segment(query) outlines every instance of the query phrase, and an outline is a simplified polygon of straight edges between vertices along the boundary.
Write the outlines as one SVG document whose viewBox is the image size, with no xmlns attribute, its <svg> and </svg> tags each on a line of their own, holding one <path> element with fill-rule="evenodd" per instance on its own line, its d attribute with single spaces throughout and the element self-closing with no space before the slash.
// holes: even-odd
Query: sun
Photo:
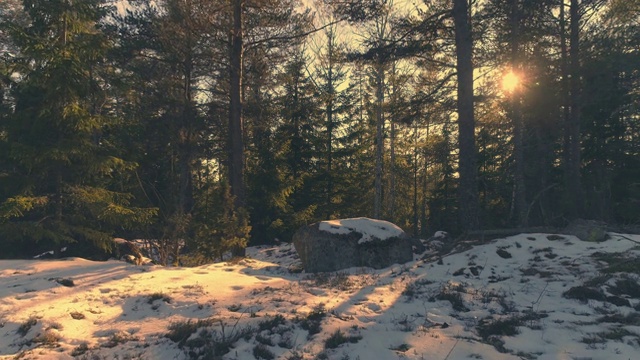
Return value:
<svg viewBox="0 0 640 360">
<path fill-rule="evenodd" d="M 519 76 L 511 70 L 509 72 L 505 74 L 502 80 L 502 85 L 503 89 L 507 92 L 512 93 L 518 88 L 520 81 Z"/>
</svg>

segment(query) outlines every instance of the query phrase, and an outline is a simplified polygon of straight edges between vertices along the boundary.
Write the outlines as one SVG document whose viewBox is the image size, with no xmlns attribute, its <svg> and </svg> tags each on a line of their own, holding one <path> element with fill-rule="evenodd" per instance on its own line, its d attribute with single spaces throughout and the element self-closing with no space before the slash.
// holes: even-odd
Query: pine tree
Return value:
<svg viewBox="0 0 640 360">
<path fill-rule="evenodd" d="M 301 226 L 313 221 L 319 198 L 312 195 L 312 182 L 314 149 L 313 144 L 318 135 L 314 126 L 319 118 L 318 103 L 316 89 L 306 72 L 307 60 L 301 47 L 294 51 L 290 61 L 286 63 L 283 70 L 278 76 L 278 82 L 283 89 L 272 102 L 277 104 L 278 114 L 277 126 L 272 130 L 264 131 L 263 138 L 268 135 L 269 149 L 264 148 L 258 155 L 258 166 L 251 175 L 250 181 L 252 192 L 251 197 L 253 234 L 251 239 L 260 242 L 271 241 L 275 238 L 289 240 L 294 232 Z"/>
<path fill-rule="evenodd" d="M 623 223 L 637 223 L 640 219 L 640 184 L 637 180 L 640 176 L 640 148 L 638 140 L 640 129 L 637 119 L 640 101 L 640 60 L 638 52 L 640 41 L 640 31 L 637 26 L 640 9 L 638 1 L 612 1 L 605 17 L 601 20 L 608 31 L 602 32 L 602 23 L 586 23 L 583 63 L 583 133 L 581 138 L 583 153 L 583 174 L 586 204 L 585 209 L 585 216 L 610 222 Z"/>
<path fill-rule="evenodd" d="M 234 200 L 227 183 L 223 182 L 211 187 L 211 183 L 203 188 L 197 200 L 196 209 L 194 213 L 194 236 L 187 239 L 186 243 L 189 253 L 181 258 L 181 263 L 188 265 L 198 265 L 223 260 L 224 255 L 236 248 L 246 248 L 251 227 L 248 223 L 248 215 L 245 211 L 236 209 L 234 205 Z"/>
<path fill-rule="evenodd" d="M 350 150 L 344 146 L 350 134 L 348 124 L 351 119 L 354 100 L 352 87 L 343 88 L 347 83 L 346 50 L 345 45 L 339 37 L 338 25 L 332 25 L 325 28 L 322 32 L 324 43 L 316 52 L 318 63 L 315 68 L 314 80 L 318 90 L 321 103 L 320 114 L 321 118 L 317 126 L 318 136 L 315 144 L 318 167 L 315 175 L 319 193 L 318 203 L 322 213 L 318 215 L 325 219 L 336 217 L 336 200 L 343 197 L 336 193 L 336 188 L 340 181 L 337 174 L 345 174 L 338 169 L 339 165 Z"/>
</svg>

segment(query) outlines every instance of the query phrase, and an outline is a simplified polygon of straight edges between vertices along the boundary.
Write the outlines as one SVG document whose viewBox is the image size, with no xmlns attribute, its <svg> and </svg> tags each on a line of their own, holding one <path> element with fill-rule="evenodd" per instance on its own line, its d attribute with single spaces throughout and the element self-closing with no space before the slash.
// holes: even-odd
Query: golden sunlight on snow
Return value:
<svg viewBox="0 0 640 360">
<path fill-rule="evenodd" d="M 274 359 L 357 359 L 513 359 L 515 354 L 541 359 L 636 359 L 640 346 L 635 314 L 640 307 L 640 299 L 618 284 L 629 284 L 636 274 L 614 274 L 598 277 L 598 269 L 608 264 L 598 259 L 617 259 L 625 263 L 640 256 L 640 235 L 611 236 L 606 242 L 583 242 L 574 237 L 543 234 L 524 234 L 489 242 L 441 257 L 425 251 L 410 262 L 382 269 L 352 268 L 340 272 L 310 274 L 301 272 L 299 260 L 291 243 L 247 248 L 248 259 L 189 268 L 138 266 L 118 261 L 97 262 L 74 258 L 55 260 L 0 260 L 0 360 L 19 358 L 41 360 L 82 358 L 172 360 L 189 360 L 193 351 L 234 338 L 231 348 L 220 357 L 225 360 L 254 359 L 257 352 L 267 349 Z M 566 294 L 593 280 L 589 273 L 604 282 L 602 289 L 617 292 L 586 302 Z M 596 338 L 602 346 L 593 347 L 583 341 L 604 334 L 620 334 L 622 330 L 626 341 Z M 183 332 L 192 328 L 182 340 L 168 337 L 174 324 Z M 584 323 L 584 319 L 600 319 L 605 305 L 611 313 L 610 319 Z M 493 324 L 517 324 L 507 335 Z"/>
</svg>

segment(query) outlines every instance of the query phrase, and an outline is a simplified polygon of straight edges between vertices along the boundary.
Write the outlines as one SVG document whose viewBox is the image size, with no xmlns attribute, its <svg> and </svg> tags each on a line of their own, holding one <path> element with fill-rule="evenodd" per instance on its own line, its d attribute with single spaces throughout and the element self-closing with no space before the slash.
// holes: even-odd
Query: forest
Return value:
<svg viewBox="0 0 640 360">
<path fill-rule="evenodd" d="M 85 249 L 109 249 L 113 238 L 152 239 L 164 263 L 199 264 L 222 258 L 227 251 L 242 257 L 247 246 L 285 241 L 302 225 L 334 218 L 369 217 L 393 222 L 415 237 L 427 237 L 438 229 L 458 235 L 471 230 L 565 225 L 574 218 L 592 219 L 614 224 L 640 224 L 640 0 L 426 0 L 416 3 L 397 0 L 128 0 L 3 0 L 0 4 L 0 230 L 1 258 L 23 257 L 72 245 Z"/>
</svg>

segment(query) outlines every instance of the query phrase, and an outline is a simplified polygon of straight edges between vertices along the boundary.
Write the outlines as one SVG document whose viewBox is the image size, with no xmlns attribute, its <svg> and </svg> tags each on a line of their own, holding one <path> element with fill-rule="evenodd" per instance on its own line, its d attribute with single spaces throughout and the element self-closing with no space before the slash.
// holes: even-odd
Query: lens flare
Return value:
<svg viewBox="0 0 640 360">
<path fill-rule="evenodd" d="M 502 81 L 502 85 L 503 89 L 507 92 L 512 93 L 516 90 L 520 82 L 519 76 L 515 73 L 513 71 L 509 71 L 509 72 L 505 74 Z"/>
</svg>

